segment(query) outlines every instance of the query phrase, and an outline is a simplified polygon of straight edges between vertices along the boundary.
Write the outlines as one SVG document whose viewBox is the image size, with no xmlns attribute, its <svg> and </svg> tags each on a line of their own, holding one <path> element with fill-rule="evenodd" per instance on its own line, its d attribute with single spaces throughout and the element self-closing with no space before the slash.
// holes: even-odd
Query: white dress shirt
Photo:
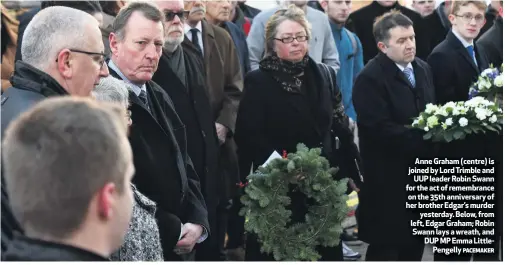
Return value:
<svg viewBox="0 0 505 265">
<path fill-rule="evenodd" d="M 200 21 L 194 28 L 198 29 L 198 33 L 197 34 L 198 38 L 198 42 L 200 46 L 203 55 L 204 53 L 204 48 L 202 34 L 202 22 Z M 187 37 L 191 42 L 192 40 L 192 34 L 190 30 L 192 29 L 192 27 L 185 23 L 184 26 L 184 30 Z"/>
</svg>

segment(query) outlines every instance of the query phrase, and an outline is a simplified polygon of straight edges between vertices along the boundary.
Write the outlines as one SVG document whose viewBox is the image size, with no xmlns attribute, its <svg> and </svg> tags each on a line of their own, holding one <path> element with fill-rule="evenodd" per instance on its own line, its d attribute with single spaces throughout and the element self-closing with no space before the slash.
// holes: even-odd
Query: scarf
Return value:
<svg viewBox="0 0 505 265">
<path fill-rule="evenodd" d="M 301 75 L 306 67 L 309 60 L 309 56 L 305 55 L 303 59 L 299 62 L 291 62 L 284 60 L 280 59 L 276 54 L 269 56 L 262 59 L 259 64 L 259 68 L 264 71 L 270 73 L 275 80 L 280 83 L 283 89 L 289 92 L 293 92 L 300 93 L 302 84 Z"/>
</svg>

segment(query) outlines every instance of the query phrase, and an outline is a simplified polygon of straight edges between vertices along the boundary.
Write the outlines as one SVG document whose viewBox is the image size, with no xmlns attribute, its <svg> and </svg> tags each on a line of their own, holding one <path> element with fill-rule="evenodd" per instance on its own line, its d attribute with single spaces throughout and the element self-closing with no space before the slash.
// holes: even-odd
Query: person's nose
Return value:
<svg viewBox="0 0 505 265">
<path fill-rule="evenodd" d="M 104 63 L 101 68 L 100 71 L 99 75 L 101 76 L 99 77 L 105 77 L 109 76 L 109 69 L 106 63 L 104 61 Z"/>
<path fill-rule="evenodd" d="M 222 2 L 222 5 L 223 9 L 227 10 L 227 11 L 231 9 L 231 5 L 230 1 L 225 0 L 225 1 Z"/>
<path fill-rule="evenodd" d="M 148 49 L 147 47 L 146 55 L 145 55 L 147 59 L 151 60 L 155 60 L 159 58 L 156 57 L 159 57 L 157 50 L 156 44 L 152 43 L 154 44 L 149 45 Z"/>
<path fill-rule="evenodd" d="M 172 19 L 172 24 L 176 24 L 175 25 L 182 23 L 181 18 L 177 15 L 175 15 L 173 21 Z"/>
</svg>

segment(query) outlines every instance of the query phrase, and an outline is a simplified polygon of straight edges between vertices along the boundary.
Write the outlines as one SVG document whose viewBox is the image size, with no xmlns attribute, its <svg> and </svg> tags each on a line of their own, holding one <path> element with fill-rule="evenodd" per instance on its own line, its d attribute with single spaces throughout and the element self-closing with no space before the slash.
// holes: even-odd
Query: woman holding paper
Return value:
<svg viewBox="0 0 505 265">
<path fill-rule="evenodd" d="M 317 63 L 308 56 L 308 41 L 310 37 L 310 27 L 302 10 L 294 6 L 277 11 L 267 23 L 265 38 L 266 45 L 265 56 L 260 63 L 260 68 L 247 74 L 244 85 L 244 93 L 237 115 L 235 140 L 237 144 L 241 174 L 244 179 L 253 170 L 264 164 L 271 155 L 282 154 L 284 150 L 289 153 L 296 152 L 297 143 L 303 143 L 309 148 L 322 148 L 322 154 L 329 159 L 332 166 L 340 166 L 340 172 L 351 178 L 359 176 L 356 169 L 354 158 L 357 158 L 357 149 L 353 142 L 353 136 L 348 127 L 348 118 L 344 113 L 340 93 L 336 87 L 336 73 L 332 68 Z M 308 200 L 302 192 L 293 192 L 290 194 L 292 201 L 290 207 L 293 222 L 303 222 L 307 209 Z M 263 261 L 272 261 L 274 257 L 260 253 L 260 246 L 253 233 L 247 236 L 246 260 Z M 342 246 L 334 248 L 320 248 L 321 260 L 331 261 L 342 260 Z"/>
</svg>

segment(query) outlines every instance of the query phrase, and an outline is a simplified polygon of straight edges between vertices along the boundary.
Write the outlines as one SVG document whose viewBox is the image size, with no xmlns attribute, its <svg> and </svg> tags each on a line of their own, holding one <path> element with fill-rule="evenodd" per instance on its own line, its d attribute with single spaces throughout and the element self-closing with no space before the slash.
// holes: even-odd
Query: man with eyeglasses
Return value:
<svg viewBox="0 0 505 265">
<path fill-rule="evenodd" d="M 468 100 L 469 87 L 476 81 L 483 70 L 489 67 L 489 62 L 486 54 L 475 45 L 475 40 L 486 21 L 485 14 L 487 6 L 485 1 L 454 1 L 449 18 L 452 28 L 447 35 L 446 39 L 439 44 L 428 58 L 428 63 L 432 69 L 435 89 L 436 99 L 440 105 L 452 101 L 464 101 Z M 440 157 L 451 159 L 469 158 L 481 159 L 485 157 L 494 159 L 496 154 L 496 138 L 499 134 L 488 133 L 480 135 L 473 135 L 464 139 L 440 145 Z M 469 261 L 473 255 L 466 253 L 446 255 L 442 253 L 434 253 L 434 261 Z M 464 245 L 459 247 L 491 248 L 495 247 L 495 253 L 498 253 L 498 248 L 492 245 Z M 456 244 L 446 244 L 436 247 L 447 248 L 457 246 Z M 474 255 L 474 260 L 480 256 L 491 256 L 488 254 Z M 464 210 L 470 213 L 477 214 L 477 210 Z M 462 186 L 468 183 L 461 183 Z"/>
<path fill-rule="evenodd" d="M 439 44 L 435 48 L 428 58 L 428 63 L 433 68 L 434 82 L 437 102 L 443 104 L 449 101 L 466 101 L 468 98 L 468 90 L 471 84 L 476 81 L 479 74 L 489 66 L 488 59 L 475 45 L 474 40 L 478 35 L 485 22 L 486 3 L 483 1 L 454 1 L 449 19 L 452 25 L 451 31 L 447 34 L 446 39 Z"/>
<path fill-rule="evenodd" d="M 48 97 L 53 96 L 71 95 L 85 97 L 90 96 L 92 90 L 99 82 L 101 77 L 109 76 L 108 68 L 104 64 L 103 52 L 104 48 L 97 20 L 92 16 L 82 11 L 68 7 L 57 6 L 47 8 L 37 13 L 28 25 L 23 36 L 23 43 L 21 50 L 23 61 L 16 61 L 15 70 L 11 80 L 13 87 L 9 88 L 1 97 L 1 123 L 2 137 L 4 131 L 13 119 L 36 103 Z M 2 251 L 15 232 L 23 232 L 11 212 L 8 203 L 8 198 L 2 178 Z"/>
<path fill-rule="evenodd" d="M 188 144 L 187 148 L 201 185 L 200 189 L 204 197 L 207 208 L 210 230 L 209 237 L 203 242 L 196 245 L 196 260 L 205 261 L 218 261 L 218 252 L 216 236 L 216 209 L 219 195 L 217 188 L 219 184 L 218 175 L 218 162 L 219 148 L 215 126 L 209 99 L 206 90 L 203 59 L 199 51 L 189 41 L 184 43 L 184 23 L 190 13 L 184 9 L 183 0 L 174 0 L 170 1 L 156 1 L 157 5 L 164 15 L 165 33 L 165 40 L 157 71 L 152 78 L 172 99 L 176 111 L 185 127 Z"/>
</svg>

